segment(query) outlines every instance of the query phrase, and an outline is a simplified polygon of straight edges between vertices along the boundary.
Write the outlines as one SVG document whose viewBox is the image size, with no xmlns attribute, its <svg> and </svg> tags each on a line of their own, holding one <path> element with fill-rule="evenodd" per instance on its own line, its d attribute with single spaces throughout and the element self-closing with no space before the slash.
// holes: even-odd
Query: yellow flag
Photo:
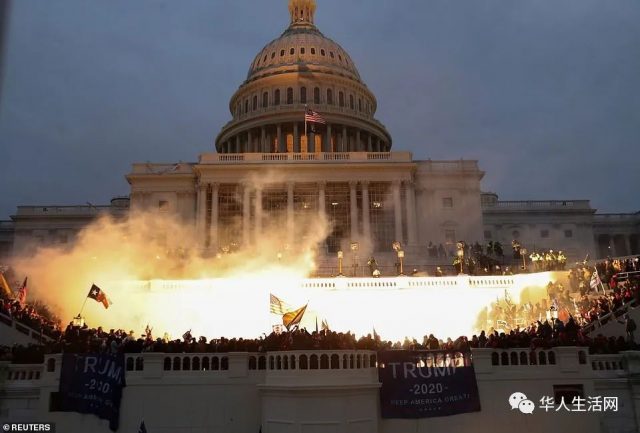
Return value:
<svg viewBox="0 0 640 433">
<path fill-rule="evenodd" d="M 13 292 L 10 287 L 5 278 L 3 273 L 0 272 L 0 289 L 9 297 L 13 297 Z"/>
<path fill-rule="evenodd" d="M 293 326 L 300 323 L 305 312 L 308 305 L 306 305 L 298 309 L 287 313 L 283 315 L 283 325 L 288 329 Z"/>
</svg>

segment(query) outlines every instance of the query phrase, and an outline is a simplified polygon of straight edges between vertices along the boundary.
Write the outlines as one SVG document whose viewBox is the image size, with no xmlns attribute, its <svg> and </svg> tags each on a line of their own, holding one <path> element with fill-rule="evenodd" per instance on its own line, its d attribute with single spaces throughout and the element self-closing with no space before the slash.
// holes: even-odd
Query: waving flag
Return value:
<svg viewBox="0 0 640 433">
<path fill-rule="evenodd" d="M 104 291 L 94 284 L 93 284 L 91 288 L 87 297 L 93 299 L 98 302 L 103 304 L 104 308 L 108 309 L 111 303 Z"/>
<path fill-rule="evenodd" d="M 597 291 L 599 286 L 602 285 L 602 282 L 600 278 L 597 270 L 595 270 L 591 277 L 590 284 L 590 286 L 591 288 L 596 290 Z"/>
<path fill-rule="evenodd" d="M 305 112 L 305 122 L 312 123 L 326 124 L 326 121 L 321 115 L 314 111 L 309 108 L 307 108 Z"/>
<path fill-rule="evenodd" d="M 28 277 L 25 277 L 24 281 L 22 285 L 18 290 L 17 295 L 17 300 L 19 301 L 20 305 L 24 306 L 26 302 L 27 292 L 27 283 Z"/>
<path fill-rule="evenodd" d="M 290 306 L 276 296 L 270 293 L 270 311 L 272 314 L 283 315 L 291 310 Z"/>
<path fill-rule="evenodd" d="M 297 325 L 300 323 L 306 310 L 308 304 L 294 311 L 288 312 L 283 315 L 283 324 L 289 331 L 292 326 Z"/>
</svg>

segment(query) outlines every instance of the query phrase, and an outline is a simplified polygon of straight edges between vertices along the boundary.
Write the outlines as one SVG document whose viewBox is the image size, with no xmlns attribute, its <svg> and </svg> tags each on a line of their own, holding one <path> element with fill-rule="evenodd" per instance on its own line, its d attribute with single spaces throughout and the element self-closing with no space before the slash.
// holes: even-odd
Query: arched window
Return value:
<svg viewBox="0 0 640 433">
<path fill-rule="evenodd" d="M 306 48 L 302 47 L 300 49 L 300 54 L 304 55 L 305 53 L 305 49 Z"/>
<path fill-rule="evenodd" d="M 324 49 L 321 49 L 321 56 L 325 56 L 326 54 Z"/>
<path fill-rule="evenodd" d="M 192 369 L 195 371 L 199 371 L 200 369 L 200 359 L 199 357 L 195 357 L 193 358 Z"/>
<path fill-rule="evenodd" d="M 290 51 L 290 55 L 294 55 L 295 53 L 295 48 L 291 48 Z"/>
<path fill-rule="evenodd" d="M 355 108 L 354 103 L 354 99 L 353 95 L 349 95 L 349 103 L 350 109 L 354 110 L 353 109 Z"/>
<path fill-rule="evenodd" d="M 514 351 L 510 353 L 510 365 L 518 365 L 518 359 L 519 361 L 518 354 L 518 353 Z"/>
<path fill-rule="evenodd" d="M 332 59 L 335 58 L 334 53 L 332 50 L 330 53 L 330 56 Z"/>
<path fill-rule="evenodd" d="M 56 363 L 54 358 L 49 358 L 47 362 L 47 372 L 54 372 L 55 370 L 55 365 Z"/>
<path fill-rule="evenodd" d="M 274 59 L 276 54 L 275 52 L 272 52 L 271 57 L 271 59 Z"/>
<path fill-rule="evenodd" d="M 171 369 L 171 360 L 169 357 L 165 357 L 164 360 L 164 370 L 166 371 L 170 371 Z"/>
<path fill-rule="evenodd" d="M 289 87 L 291 88 L 287 88 L 287 104 L 293 104 L 293 88 Z"/>
<path fill-rule="evenodd" d="M 202 370 L 204 371 L 208 371 L 210 368 L 210 361 L 208 357 L 203 357 L 202 362 Z"/>
<path fill-rule="evenodd" d="M 253 97 L 252 110 L 255 111 L 256 111 L 258 107 L 257 108 L 258 103 L 258 99 L 257 95 L 254 95 Z"/>
<path fill-rule="evenodd" d="M 216 371 L 220 369 L 219 360 L 219 358 L 217 357 L 212 357 L 211 366 L 211 370 L 216 370 Z"/>
<path fill-rule="evenodd" d="M 184 357 L 183 360 L 183 370 L 187 371 L 191 370 L 191 361 L 189 357 Z"/>
<path fill-rule="evenodd" d="M 311 54 L 314 55 L 316 54 L 316 50 L 313 46 L 311 49 Z"/>
<path fill-rule="evenodd" d="M 339 93 L 339 105 L 340 107 L 344 107 L 345 103 L 344 97 L 344 93 L 341 91 Z"/>
<path fill-rule="evenodd" d="M 134 367 L 134 362 L 133 358 L 130 358 L 130 357 L 126 359 L 126 371 L 133 371 Z"/>
<path fill-rule="evenodd" d="M 135 370 L 138 371 L 142 371 L 144 368 L 144 359 L 141 357 L 137 357 L 135 361 Z"/>
<path fill-rule="evenodd" d="M 304 104 L 306 104 L 307 100 L 307 91 L 306 87 L 301 87 L 300 90 L 300 102 Z"/>
<path fill-rule="evenodd" d="M 262 103 L 262 107 L 264 108 L 268 106 L 268 92 L 264 92 L 263 94 Z"/>
<path fill-rule="evenodd" d="M 179 371 L 181 366 L 181 361 L 179 357 L 174 357 L 173 362 L 173 370 L 175 371 Z"/>
<path fill-rule="evenodd" d="M 360 112 L 364 111 L 362 109 L 362 99 L 359 99 L 358 102 L 358 108 L 359 112 Z"/>
<path fill-rule="evenodd" d="M 320 104 L 320 89 L 319 87 L 315 87 L 314 90 L 314 104 Z"/>
<path fill-rule="evenodd" d="M 314 354 L 310 356 L 310 369 L 318 370 L 318 356 Z"/>
<path fill-rule="evenodd" d="M 507 353 L 508 352 L 502 352 L 501 355 L 501 365 L 509 365 L 509 357 Z"/>
<path fill-rule="evenodd" d="M 282 51 L 281 49 L 280 56 L 283 57 L 285 53 L 285 52 L 284 48 Z"/>
<path fill-rule="evenodd" d="M 248 113 L 249 109 L 249 102 L 247 98 L 245 101 L 244 113 L 246 113 L 244 114 Z"/>
<path fill-rule="evenodd" d="M 339 359 L 339 355 L 335 354 L 334 353 L 331 357 L 331 369 L 339 369 L 340 360 Z"/>
</svg>

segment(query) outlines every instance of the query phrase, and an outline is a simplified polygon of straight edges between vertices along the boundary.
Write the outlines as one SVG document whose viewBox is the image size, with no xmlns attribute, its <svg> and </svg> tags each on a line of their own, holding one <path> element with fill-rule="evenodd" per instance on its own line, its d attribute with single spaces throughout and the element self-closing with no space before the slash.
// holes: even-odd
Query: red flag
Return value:
<svg viewBox="0 0 640 433">
<path fill-rule="evenodd" d="M 26 302 L 27 292 L 27 283 L 28 277 L 25 277 L 24 281 L 22 285 L 19 289 L 17 295 L 18 302 L 23 306 L 24 306 Z"/>
<path fill-rule="evenodd" d="M 93 299 L 98 302 L 102 303 L 105 309 L 108 309 L 110 305 L 110 302 L 105 292 L 97 286 L 93 284 L 87 297 Z"/>
</svg>

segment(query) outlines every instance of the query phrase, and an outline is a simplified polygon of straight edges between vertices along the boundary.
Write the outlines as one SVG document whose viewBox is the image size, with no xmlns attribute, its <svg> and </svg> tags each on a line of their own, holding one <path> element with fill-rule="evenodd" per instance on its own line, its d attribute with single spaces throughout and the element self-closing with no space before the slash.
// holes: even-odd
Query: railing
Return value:
<svg viewBox="0 0 640 433">
<path fill-rule="evenodd" d="M 221 136 L 234 126 L 241 123 L 246 120 L 257 118 L 266 114 L 270 114 L 282 112 L 287 113 L 297 111 L 303 113 L 308 107 L 304 104 L 282 104 L 280 105 L 265 107 L 246 113 L 241 114 L 225 124 L 219 136 Z M 366 121 L 374 124 L 385 132 L 387 130 L 381 122 L 374 118 L 374 113 L 367 113 L 346 107 L 341 107 L 338 105 L 323 104 L 313 107 L 322 114 L 346 114 Z M 332 119 L 327 119 L 330 123 Z"/>
<path fill-rule="evenodd" d="M 375 351 L 333 350 L 335 351 L 326 350 L 324 351 L 298 351 L 276 352 L 268 352 L 266 359 L 266 369 L 271 371 L 276 370 L 355 370 L 377 368 L 377 355 Z M 257 364 L 260 367 L 261 357 L 258 357 Z M 252 364 L 250 357 L 250 370 Z"/>
<path fill-rule="evenodd" d="M 27 336 L 39 341 L 52 341 L 52 339 L 38 331 L 37 331 L 7 315 L 3 313 L 0 313 L 0 323 L 13 328 L 17 331 Z"/>
<path fill-rule="evenodd" d="M 332 163 L 336 161 L 345 161 L 362 163 L 383 161 L 396 162 L 412 162 L 412 154 L 408 152 L 343 152 L 333 153 L 318 152 L 314 153 L 208 153 L 200 155 L 199 164 L 260 163 L 280 162 L 285 163 L 307 162 L 318 163 Z M 426 168 L 437 170 L 431 166 L 436 163 L 438 170 L 450 170 L 477 169 L 477 163 L 467 164 L 469 161 L 444 161 L 439 162 L 427 162 Z M 133 173 L 149 173 L 148 164 L 135 164 Z M 154 165 L 151 174 L 161 170 L 167 165 Z"/>
<path fill-rule="evenodd" d="M 109 206 L 110 205 L 90 206 L 81 205 L 79 206 L 18 206 L 17 216 L 34 216 L 38 215 L 57 216 L 79 215 L 94 216 L 101 213 L 116 212 L 125 212 L 129 209 Z"/>
<path fill-rule="evenodd" d="M 582 327 L 582 331 L 586 333 L 591 333 L 610 322 L 612 319 L 614 320 L 628 312 L 631 308 L 635 308 L 636 304 L 635 299 L 624 304 L 618 309 L 614 310 L 592 322 Z"/>
<path fill-rule="evenodd" d="M 14 382 L 31 381 L 40 380 L 43 366 L 40 364 L 8 364 L 7 381 L 10 382 Z"/>
<path fill-rule="evenodd" d="M 199 354 L 165 354 L 163 361 L 163 367 L 164 371 L 170 371 L 174 372 L 179 371 L 227 371 L 229 368 L 229 358 L 225 355 Z M 129 368 L 132 362 L 127 359 L 127 370 L 130 371 Z M 143 360 L 140 370 L 144 370 Z"/>
<path fill-rule="evenodd" d="M 500 350 L 492 351 L 491 356 L 491 366 L 533 366 L 556 365 L 557 359 L 557 353 L 553 350 L 538 350 L 532 351 L 529 349 L 508 349 L 504 350 Z M 586 364 L 586 357 L 585 360 L 582 364 Z"/>
<path fill-rule="evenodd" d="M 590 357 L 592 370 L 597 371 L 619 371 L 624 370 L 623 356 L 619 354 L 615 354 L 613 355 L 593 355 Z"/>
<path fill-rule="evenodd" d="M 499 201 L 492 203 L 482 203 L 483 208 L 511 209 L 516 210 L 547 209 L 554 209 L 552 210 L 565 209 L 590 210 L 591 208 L 589 200 L 580 200 L 562 201 L 556 200 L 538 201 L 532 200 L 534 201 Z"/>
</svg>

